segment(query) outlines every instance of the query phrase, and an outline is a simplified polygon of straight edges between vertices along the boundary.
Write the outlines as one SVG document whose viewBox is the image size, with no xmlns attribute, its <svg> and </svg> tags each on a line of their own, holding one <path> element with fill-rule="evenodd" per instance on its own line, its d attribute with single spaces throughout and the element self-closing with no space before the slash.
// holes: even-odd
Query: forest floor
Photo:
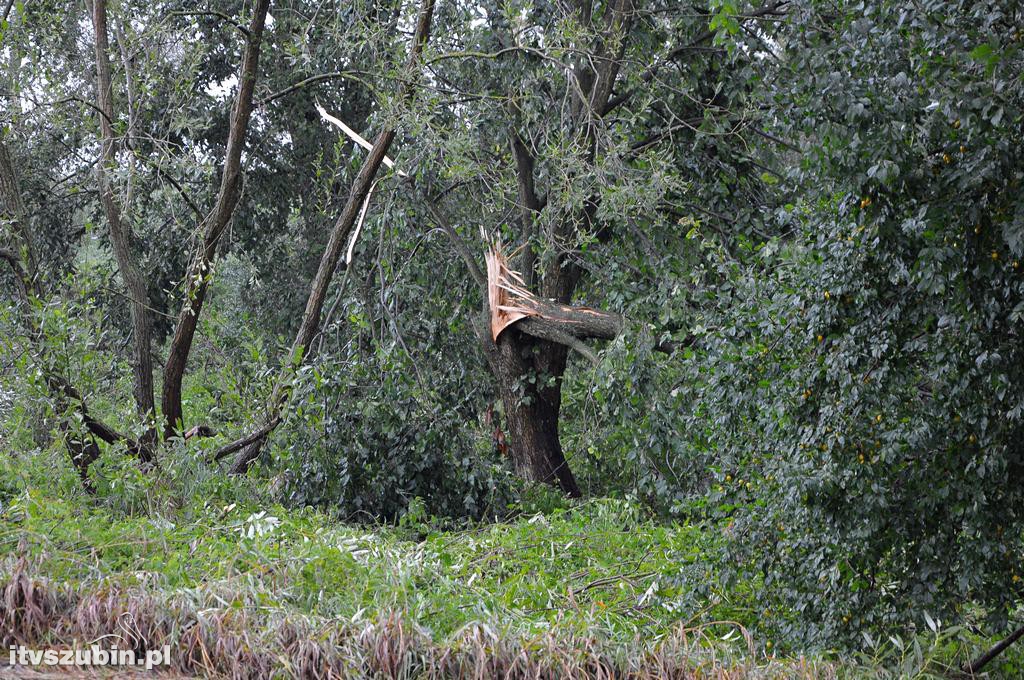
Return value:
<svg viewBox="0 0 1024 680">
<path fill-rule="evenodd" d="M 3 500 L 0 512 L 0 629 L 9 644 L 62 647 L 112 634 L 140 649 L 172 645 L 170 670 L 196 675 L 315 677 L 327 668 L 344 677 L 597 677 L 812 677 L 939 676 L 960 652 L 954 649 L 890 650 L 885 658 L 845 658 L 827 654 L 802 655 L 758 633 L 758 618 L 742 585 L 721 590 L 711 557 L 724 536 L 713 528 L 655 523 L 629 503 L 605 500 L 502 522 L 444 529 L 431 522 L 406 520 L 395 526 L 352 526 L 317 512 L 207 502 L 158 513 L 131 513 L 29 491 Z"/>
</svg>

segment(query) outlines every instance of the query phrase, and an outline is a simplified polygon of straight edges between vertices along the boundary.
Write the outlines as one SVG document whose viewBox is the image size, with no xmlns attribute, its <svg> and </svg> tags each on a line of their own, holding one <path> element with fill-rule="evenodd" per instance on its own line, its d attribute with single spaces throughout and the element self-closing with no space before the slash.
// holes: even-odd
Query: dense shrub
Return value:
<svg viewBox="0 0 1024 680">
<path fill-rule="evenodd" d="M 424 512 L 441 517 L 492 517 L 506 513 L 513 489 L 512 476 L 478 423 L 471 398 L 456 402 L 452 398 L 466 392 L 459 383 L 460 372 L 432 373 L 432 385 L 427 389 L 419 384 L 410 363 L 395 356 L 378 356 L 379 364 L 355 364 L 325 359 L 297 379 L 294 414 L 282 429 L 285 433 L 275 461 L 281 475 L 280 491 L 286 503 L 326 507 L 356 519 L 393 519 L 402 514 L 413 498 L 422 498 Z"/>
</svg>

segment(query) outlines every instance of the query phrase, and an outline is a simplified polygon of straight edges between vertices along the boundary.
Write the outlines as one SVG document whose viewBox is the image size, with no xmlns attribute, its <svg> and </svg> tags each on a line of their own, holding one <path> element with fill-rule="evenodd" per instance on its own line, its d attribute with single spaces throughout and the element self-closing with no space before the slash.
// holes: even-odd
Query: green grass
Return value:
<svg viewBox="0 0 1024 680">
<path fill-rule="evenodd" d="M 659 525 L 645 520 L 633 506 L 613 501 L 592 502 L 573 509 L 454 531 L 439 531 L 423 525 L 356 527 L 344 525 L 321 513 L 230 504 L 197 506 L 170 517 L 116 516 L 108 510 L 31 491 L 10 500 L 0 519 L 0 544 L 8 553 L 19 546 L 39 561 L 39 569 L 53 579 L 71 583 L 101 580 L 166 589 L 195 588 L 212 582 L 265 592 L 268 604 L 319 617 L 373 619 L 399 610 L 438 636 L 448 635 L 471 621 L 498 621 L 507 629 L 531 634 L 555 627 L 625 639 L 662 635 L 694 614 L 681 606 L 678 582 L 681 570 L 698 561 L 710 542 L 703 528 Z"/>
<path fill-rule="evenodd" d="M 309 647 L 281 641 L 312 639 L 321 662 L 329 650 L 339 650 L 337 664 L 352 673 L 414 678 L 436 668 L 446 654 L 474 654 L 468 663 L 476 672 L 500 656 L 507 671 L 523 653 L 540 664 L 577 664 L 576 677 L 586 677 L 590 654 L 617 669 L 632 668 L 636 677 L 657 677 L 667 658 L 697 677 L 935 677 L 990 643 L 960 630 L 926 632 L 910 640 L 883 640 L 870 654 L 844 658 L 819 652 L 804 656 L 768 638 L 748 595 L 757 583 L 720 584 L 715 566 L 727 533 L 712 525 L 665 524 L 654 520 L 630 502 L 605 499 L 520 515 L 507 521 L 452 528 L 422 518 L 417 503 L 399 525 L 351 525 L 321 512 L 222 499 L 208 493 L 169 502 L 160 498 L 130 512 L 108 498 L 18 485 L 0 499 L 0 588 L 0 622 L 20 621 L 23 637 L 102 633 L 104 628 L 79 629 L 79 621 L 115 621 L 125 611 L 150 624 L 155 636 L 183 646 L 185 629 L 206 641 L 189 646 L 222 650 L 180 663 L 182 671 L 230 674 L 246 664 L 301 678 L 281 660 L 312 653 Z M 33 627 L 19 610 L 16 583 L 38 583 L 52 603 L 37 610 L 53 613 Z M 395 638 L 420 651 L 403 653 L 400 673 L 380 659 L 395 654 Z M 1012 677 L 1021 659 L 1010 653 L 993 677 Z"/>
</svg>

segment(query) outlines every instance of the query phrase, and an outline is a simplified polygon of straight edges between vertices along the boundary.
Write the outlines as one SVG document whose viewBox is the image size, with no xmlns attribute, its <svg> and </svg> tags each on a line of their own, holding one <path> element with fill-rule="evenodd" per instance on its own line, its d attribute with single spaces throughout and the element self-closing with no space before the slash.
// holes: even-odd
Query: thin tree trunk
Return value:
<svg viewBox="0 0 1024 680">
<path fill-rule="evenodd" d="M 110 181 L 109 171 L 117 165 L 113 122 L 114 114 L 107 28 L 106 0 L 93 0 L 92 16 L 95 33 L 95 54 L 97 73 L 97 105 L 101 134 L 101 161 L 97 166 L 101 202 L 108 222 L 112 249 L 130 298 L 129 306 L 133 333 L 133 354 L 132 365 L 134 377 L 133 390 L 138 413 L 146 427 L 140 452 L 143 461 L 152 460 L 156 441 L 154 387 L 151 347 L 152 323 L 146 282 L 132 253 L 133 234 L 130 225 L 126 222 Z"/>
<path fill-rule="evenodd" d="M 26 277 L 22 284 L 23 288 L 27 285 L 31 290 L 35 285 L 37 274 L 37 264 L 30 230 L 26 220 L 26 214 L 17 175 L 6 142 L 2 137 L 5 133 L 0 130 L 0 199 L 11 223 L 13 233 L 11 238 L 24 263 Z M 32 291 L 26 290 L 26 295 Z"/>
<path fill-rule="evenodd" d="M 164 422 L 164 439 L 171 439 L 184 429 L 181 396 L 182 382 L 198 321 L 212 275 L 213 263 L 221 237 L 229 222 L 240 197 L 242 181 L 241 158 L 251 115 L 262 37 L 270 0 L 257 0 L 248 29 L 247 38 L 240 71 L 239 88 L 232 111 L 220 189 L 213 209 L 202 225 L 203 239 L 191 261 L 185 281 L 184 299 L 176 324 L 163 374 L 162 406 Z"/>
<path fill-rule="evenodd" d="M 347 201 L 334 227 L 313 281 L 302 320 L 287 361 L 276 384 L 268 404 L 266 422 L 259 436 L 250 435 L 223 447 L 214 455 L 219 458 L 241 449 L 229 469 L 234 474 L 244 473 L 259 457 L 270 435 L 282 419 L 282 413 L 291 394 L 291 378 L 295 369 L 309 358 L 310 346 L 319 329 L 324 302 L 342 252 L 396 133 L 393 128 L 380 133 L 374 141 L 370 152 L 352 185 Z M 413 94 L 413 73 L 423 49 L 429 38 L 435 4 L 435 0 L 423 0 L 406 68 L 408 78 L 400 89 L 400 97 L 405 100 Z"/>
</svg>

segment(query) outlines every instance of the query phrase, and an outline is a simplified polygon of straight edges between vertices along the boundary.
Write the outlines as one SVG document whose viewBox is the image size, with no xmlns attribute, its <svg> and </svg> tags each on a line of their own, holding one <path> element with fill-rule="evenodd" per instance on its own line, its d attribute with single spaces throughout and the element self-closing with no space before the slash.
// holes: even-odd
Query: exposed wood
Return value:
<svg viewBox="0 0 1024 680">
<path fill-rule="evenodd" d="M 338 118 L 331 115 L 317 102 L 316 105 L 317 110 L 323 119 L 342 130 L 350 139 L 368 151 L 373 151 L 374 145 L 364 138 Z M 394 161 L 389 157 L 384 154 L 382 161 L 385 166 L 390 169 L 395 169 L 397 174 L 402 177 L 408 177 L 402 170 L 397 170 Z"/>
<path fill-rule="evenodd" d="M 115 196 L 109 173 L 117 167 L 115 134 L 111 122 L 114 118 L 106 7 L 106 0 L 92 0 L 92 19 L 95 32 L 95 47 L 97 107 L 103 114 L 99 118 L 101 137 L 101 159 L 97 167 L 100 198 L 108 224 L 111 244 L 121 277 L 128 291 L 130 315 L 133 335 L 133 389 L 138 415 L 147 426 L 140 451 L 144 461 L 152 460 L 156 439 L 153 370 L 151 349 L 152 323 L 147 285 L 132 253 L 133 231 L 123 215 L 122 207 Z"/>
<path fill-rule="evenodd" d="M 187 440 L 194 438 L 205 438 L 215 436 L 216 432 L 210 427 L 206 425 L 198 425 L 194 426 L 184 433 L 183 438 Z"/>
<path fill-rule="evenodd" d="M 387 153 L 397 132 L 393 128 L 381 132 L 372 143 L 369 153 L 351 187 L 347 201 L 333 228 L 312 284 L 300 325 L 286 362 L 273 390 L 267 409 L 267 425 L 260 429 L 265 432 L 259 436 L 249 435 L 250 441 L 240 450 L 230 469 L 232 473 L 244 473 L 258 459 L 270 434 L 282 418 L 282 414 L 291 392 L 291 375 L 295 368 L 308 359 L 311 345 L 319 330 L 324 302 L 344 247 L 373 187 L 378 173 L 387 158 Z M 418 18 L 406 70 L 410 77 L 404 80 L 399 95 L 402 100 L 412 97 L 414 80 L 411 75 L 417 66 L 424 47 L 429 38 L 436 0 L 424 0 Z"/>
<path fill-rule="evenodd" d="M 527 316 L 528 312 L 519 301 L 525 301 L 531 294 L 525 290 L 525 283 L 517 273 L 511 270 L 499 244 L 495 243 L 486 251 L 485 258 L 487 269 L 487 297 L 490 314 L 489 322 L 491 339 L 496 343 L 504 329 Z"/>
<path fill-rule="evenodd" d="M 528 290 L 521 276 L 510 268 L 500 245 L 496 243 L 489 248 L 486 257 L 488 272 L 488 298 L 490 313 L 490 326 L 492 339 L 496 342 L 503 331 L 510 326 L 529 317 L 530 321 L 522 330 L 538 337 L 554 340 L 568 336 L 572 338 L 614 339 L 622 330 L 623 320 L 620 315 L 583 306 L 576 306 L 539 298 Z M 551 329 L 550 333 L 544 333 L 545 328 Z"/>
<path fill-rule="evenodd" d="M 185 280 L 183 301 L 171 341 L 163 374 L 162 406 L 164 422 L 164 438 L 168 439 L 176 435 L 183 426 L 182 418 L 181 389 L 184 374 L 198 322 L 211 278 L 214 260 L 221 237 L 229 223 L 240 196 L 242 181 L 241 156 L 249 127 L 263 31 L 271 0 L 257 0 L 246 35 L 247 39 L 240 70 L 239 85 L 232 112 L 219 192 L 213 208 L 202 224 L 202 240 L 193 256 Z"/>
</svg>

